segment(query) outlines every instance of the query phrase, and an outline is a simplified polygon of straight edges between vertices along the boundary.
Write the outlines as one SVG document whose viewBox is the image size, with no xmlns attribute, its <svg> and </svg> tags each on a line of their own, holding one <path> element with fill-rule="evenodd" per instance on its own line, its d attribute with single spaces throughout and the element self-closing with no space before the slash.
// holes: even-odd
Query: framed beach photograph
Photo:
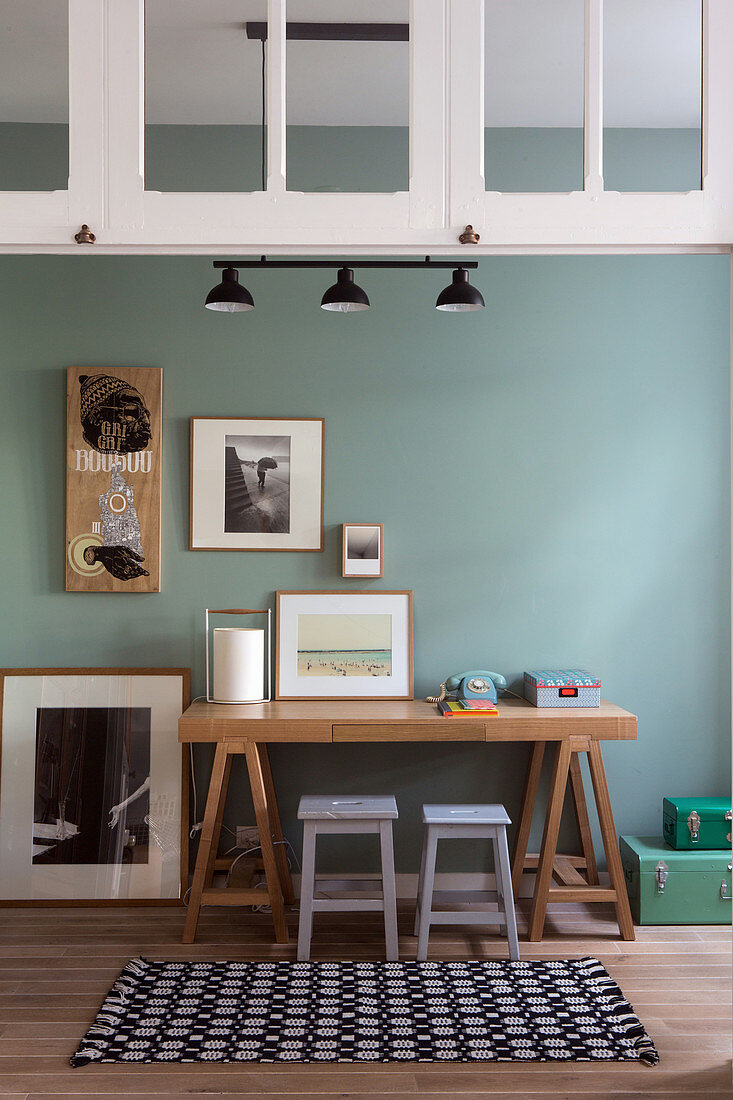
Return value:
<svg viewBox="0 0 733 1100">
<path fill-rule="evenodd" d="M 318 551 L 323 550 L 323 418 L 222 418 L 191 418 L 191 465 L 190 550 L 263 550 Z"/>
<path fill-rule="evenodd" d="M 306 592 L 285 591 L 277 593 L 276 693 L 277 699 L 413 699 L 412 591 L 353 592 L 333 591 Z"/>
<path fill-rule="evenodd" d="M 347 577 L 356 577 L 363 578 L 383 576 L 383 524 L 342 524 L 342 576 Z"/>
<path fill-rule="evenodd" d="M 188 874 L 188 758 L 177 736 L 178 718 L 189 702 L 189 669 L 94 669 L 7 669 L 0 672 L 0 904 L 66 904 L 153 902 L 179 903 Z"/>
</svg>

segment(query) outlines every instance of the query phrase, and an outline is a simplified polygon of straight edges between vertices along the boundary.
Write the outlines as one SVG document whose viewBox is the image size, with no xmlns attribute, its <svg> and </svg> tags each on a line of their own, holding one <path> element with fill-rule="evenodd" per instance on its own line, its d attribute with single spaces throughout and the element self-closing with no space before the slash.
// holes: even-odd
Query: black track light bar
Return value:
<svg viewBox="0 0 733 1100">
<path fill-rule="evenodd" d="M 211 260 L 213 267 L 223 272 L 221 282 L 210 291 L 205 300 L 206 309 L 230 313 L 247 311 L 255 308 L 251 292 L 239 282 L 239 269 L 338 269 L 336 282 L 325 291 L 321 300 L 321 308 L 328 311 L 348 313 L 367 310 L 371 307 L 368 295 L 354 280 L 354 268 L 397 270 L 453 269 L 452 283 L 442 290 L 436 302 L 436 309 L 448 312 L 466 312 L 482 309 L 486 306 L 481 292 L 470 283 L 468 269 L 478 269 L 478 261 L 433 260 L 427 255 L 423 260 L 319 259 L 270 259 L 264 254 L 258 259 L 237 259 Z"/>
<path fill-rule="evenodd" d="M 354 268 L 389 269 L 424 269 L 428 268 L 441 269 L 478 269 L 478 261 L 450 261 L 434 260 L 427 256 L 422 261 L 396 260 L 391 261 L 347 259 L 301 260 L 276 260 L 261 256 L 259 260 L 213 260 L 214 269 L 236 268 L 241 269 L 274 268 L 287 269 L 317 268 L 330 269 L 343 267 Z"/>
<path fill-rule="evenodd" d="M 340 23 L 306 22 L 286 22 L 286 36 L 287 40 L 312 41 L 355 41 L 378 42 L 409 42 L 409 23 Z M 268 35 L 268 22 L 247 21 L 245 25 L 247 37 L 252 40 L 267 41 Z"/>
</svg>

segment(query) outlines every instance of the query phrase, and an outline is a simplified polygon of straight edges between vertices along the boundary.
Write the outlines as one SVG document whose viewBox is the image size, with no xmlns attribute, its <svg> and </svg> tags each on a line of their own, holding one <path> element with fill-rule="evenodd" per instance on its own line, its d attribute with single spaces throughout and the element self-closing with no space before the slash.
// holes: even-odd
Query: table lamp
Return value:
<svg viewBox="0 0 733 1100">
<path fill-rule="evenodd" d="M 206 702 L 226 704 L 247 704 L 267 702 L 271 700 L 271 610 L 243 609 L 205 609 L 206 633 Z M 209 616 L 214 614 L 235 615 L 267 615 L 267 628 L 232 628 L 222 627 L 213 629 L 213 692 L 210 685 L 211 661 Z M 267 685 L 265 694 L 265 662 L 267 667 Z"/>
</svg>

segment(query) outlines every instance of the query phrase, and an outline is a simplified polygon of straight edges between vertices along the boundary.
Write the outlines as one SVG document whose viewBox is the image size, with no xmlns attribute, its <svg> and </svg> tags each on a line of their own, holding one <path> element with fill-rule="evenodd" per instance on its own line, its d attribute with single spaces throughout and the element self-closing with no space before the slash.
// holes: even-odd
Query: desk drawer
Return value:
<svg viewBox="0 0 733 1100">
<path fill-rule="evenodd" d="M 313 722 L 283 721 L 276 723 L 270 723 L 264 720 L 228 722 L 224 721 L 212 723 L 210 736 L 192 738 L 196 740 L 202 740 L 233 742 L 280 743 L 332 742 L 332 728 L 330 723 Z"/>
<path fill-rule="evenodd" d="M 370 723 L 341 723 L 333 725 L 333 742 L 379 742 L 486 741 L 485 723 L 473 719 L 463 722 L 452 718 L 445 719 L 437 718 L 434 723 L 422 721 L 401 721 L 395 724 L 374 722 Z"/>
</svg>

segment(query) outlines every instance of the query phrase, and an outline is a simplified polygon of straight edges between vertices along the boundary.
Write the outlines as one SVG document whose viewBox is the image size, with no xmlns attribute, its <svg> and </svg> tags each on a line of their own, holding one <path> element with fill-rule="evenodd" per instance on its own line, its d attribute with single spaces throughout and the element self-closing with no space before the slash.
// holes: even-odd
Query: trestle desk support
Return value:
<svg viewBox="0 0 733 1100">
<path fill-rule="evenodd" d="M 523 872 L 534 870 L 536 877 L 528 934 L 529 941 L 542 940 L 547 906 L 554 902 L 613 902 L 621 935 L 624 940 L 633 940 L 635 936 L 599 741 L 586 737 L 570 737 L 557 744 L 540 854 L 526 855 L 546 742 L 535 742 L 525 782 L 520 820 L 515 843 L 512 874 L 514 890 L 518 894 Z M 579 757 L 580 752 L 587 753 L 588 761 L 610 881 L 609 887 L 599 886 L 599 882 Z M 557 854 L 557 842 L 569 778 L 575 815 L 582 852 L 580 857 Z"/>
<path fill-rule="evenodd" d="M 201 907 L 215 905 L 271 905 L 276 942 L 285 944 L 290 942 L 283 905 L 293 903 L 294 897 L 266 744 L 227 742 L 217 743 L 183 936 L 183 943 L 194 942 Z M 236 889 L 213 887 L 213 879 L 217 866 L 217 853 L 233 756 L 245 755 L 261 849 L 267 889 Z"/>
</svg>

